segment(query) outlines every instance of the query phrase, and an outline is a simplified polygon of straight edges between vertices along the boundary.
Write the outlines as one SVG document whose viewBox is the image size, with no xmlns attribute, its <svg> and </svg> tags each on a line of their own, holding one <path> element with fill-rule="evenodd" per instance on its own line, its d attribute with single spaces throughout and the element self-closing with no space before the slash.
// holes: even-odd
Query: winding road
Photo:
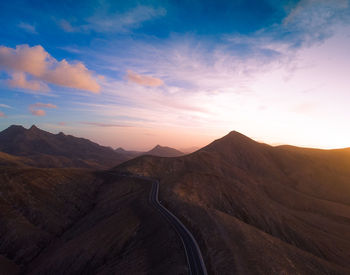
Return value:
<svg viewBox="0 0 350 275">
<path fill-rule="evenodd" d="M 207 272 L 200 249 L 196 241 L 191 233 L 179 219 L 160 203 L 158 198 L 159 188 L 159 182 L 156 180 L 152 180 L 153 183 L 149 199 L 150 203 L 161 212 L 161 213 L 169 222 L 174 228 L 180 237 L 182 241 L 185 250 L 190 272 L 191 275 L 207 275 Z"/>
</svg>

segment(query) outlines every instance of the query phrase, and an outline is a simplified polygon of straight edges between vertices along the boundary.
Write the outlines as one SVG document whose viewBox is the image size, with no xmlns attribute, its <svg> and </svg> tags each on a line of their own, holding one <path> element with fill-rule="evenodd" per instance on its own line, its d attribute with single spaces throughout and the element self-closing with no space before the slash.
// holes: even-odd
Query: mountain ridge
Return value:
<svg viewBox="0 0 350 275">
<path fill-rule="evenodd" d="M 38 167 L 66 167 L 97 168 L 108 168 L 123 162 L 129 158 L 115 152 L 111 148 L 102 146 L 87 139 L 75 137 L 71 135 L 66 135 L 62 132 L 55 134 L 42 130 L 33 125 L 28 129 L 18 125 L 13 125 L 0 132 L 0 151 L 8 154 L 30 158 L 35 162 Z"/>
</svg>

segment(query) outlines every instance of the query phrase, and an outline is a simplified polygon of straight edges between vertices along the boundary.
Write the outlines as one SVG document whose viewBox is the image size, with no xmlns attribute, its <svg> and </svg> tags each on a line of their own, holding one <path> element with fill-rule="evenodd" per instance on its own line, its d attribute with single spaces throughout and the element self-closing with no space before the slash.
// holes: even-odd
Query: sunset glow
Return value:
<svg viewBox="0 0 350 275">
<path fill-rule="evenodd" d="M 170 1 L 2 1 L 0 8 L 2 26 L 0 33 L 0 131 L 12 124 L 21 124 L 29 128 L 33 123 L 43 129 L 88 138 L 103 145 L 134 150 L 146 150 L 158 144 L 179 148 L 200 147 L 234 130 L 260 141 L 274 145 L 281 144 L 323 148 L 350 147 L 350 76 L 350 5 L 348 0 L 328 1 L 324 0 L 278 1 L 271 0 L 227 1 Z"/>
</svg>

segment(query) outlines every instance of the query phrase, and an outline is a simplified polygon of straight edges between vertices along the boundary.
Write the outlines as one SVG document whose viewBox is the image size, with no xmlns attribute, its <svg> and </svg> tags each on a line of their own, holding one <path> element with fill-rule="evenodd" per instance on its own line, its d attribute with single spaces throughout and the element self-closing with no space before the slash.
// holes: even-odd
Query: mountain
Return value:
<svg viewBox="0 0 350 275">
<path fill-rule="evenodd" d="M 120 147 L 116 149 L 115 148 L 115 152 L 124 156 L 129 159 L 130 159 L 143 155 L 150 155 L 162 157 L 176 157 L 184 155 L 185 154 L 173 148 L 158 145 L 151 149 L 152 150 L 146 152 L 136 151 L 129 151 L 124 149 Z"/>
<path fill-rule="evenodd" d="M 102 146 L 87 139 L 74 137 L 75 136 L 67 135 L 61 132 L 58 134 L 53 134 L 42 130 L 33 125 L 29 130 L 21 126 L 13 125 L 8 128 L 0 132 L 0 151 L 5 153 L 30 159 L 34 166 L 43 167 L 72 167 L 95 168 L 109 168 L 131 158 L 116 152 L 111 148 Z"/>
<path fill-rule="evenodd" d="M 147 152 L 143 153 L 145 155 L 149 155 L 163 157 L 178 157 L 183 155 L 185 154 L 173 148 L 158 145 L 154 147 L 154 148 Z"/>
<path fill-rule="evenodd" d="M 350 274 L 350 180 L 350 149 L 324 150 L 301 148 L 290 146 L 271 146 L 257 142 L 237 132 L 232 132 L 224 137 L 189 155 L 173 158 L 161 158 L 153 156 L 142 156 L 126 162 L 117 167 L 112 171 L 141 175 L 160 179 L 160 194 L 162 202 L 186 224 L 194 234 L 203 252 L 208 270 L 214 274 Z"/>
<path fill-rule="evenodd" d="M 131 157 L 126 150 L 115 151 L 110 148 L 101 146 L 88 140 L 66 135 L 62 133 L 55 135 L 41 130 L 34 126 L 29 129 L 18 126 L 12 126 L 0 133 L 0 149 L 9 153 L 0 152 L 0 274 L 167 274 L 187 274 L 187 265 L 181 242 L 169 223 L 149 204 L 150 182 L 139 179 L 126 179 L 113 175 L 107 170 L 96 171 L 91 169 L 84 169 L 75 167 L 96 168 L 107 168 Z"/>
<path fill-rule="evenodd" d="M 27 137 L 22 139 L 27 146 L 19 147 L 29 155 L 15 156 L 0 152 L 0 161 L 7 165 L 0 165 L 0 273 L 18 274 L 187 274 L 188 270 L 181 241 L 171 226 L 149 202 L 151 183 L 139 177 L 127 177 L 125 172 L 160 179 L 160 201 L 182 221 L 193 234 L 201 249 L 209 274 L 350 274 L 350 153 L 350 149 L 322 150 L 284 146 L 273 147 L 253 140 L 237 132 L 231 132 L 226 136 L 189 155 L 169 158 L 144 155 L 123 163 L 112 169 L 94 172 L 90 169 L 64 168 L 34 168 L 32 155 Z M 15 127 L 13 132 L 20 131 L 22 135 L 34 136 L 33 140 L 38 140 L 38 136 L 26 134 L 28 130 Z M 51 145 L 51 133 L 39 135 Z"/>
</svg>

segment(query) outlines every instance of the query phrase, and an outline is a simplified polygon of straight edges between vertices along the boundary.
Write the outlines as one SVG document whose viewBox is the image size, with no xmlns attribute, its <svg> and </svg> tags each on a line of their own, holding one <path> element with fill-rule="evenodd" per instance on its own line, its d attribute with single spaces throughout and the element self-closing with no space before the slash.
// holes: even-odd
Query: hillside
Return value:
<svg viewBox="0 0 350 275">
<path fill-rule="evenodd" d="M 76 137 L 62 133 L 54 134 L 41 130 L 34 125 L 28 130 L 21 126 L 13 125 L 0 133 L 0 151 L 5 153 L 30 159 L 33 165 L 39 167 L 70 167 L 93 168 L 109 168 L 131 158 L 115 152 L 112 148 L 101 146 L 86 139 Z"/>
<path fill-rule="evenodd" d="M 1 152 L 0 153 L 0 167 L 18 167 L 33 166 L 35 163 L 31 160 L 25 157 L 21 157 L 15 156 Z"/>
<path fill-rule="evenodd" d="M 131 160 L 116 167 L 114 171 L 125 172 L 160 178 L 160 196 L 162 201 L 191 228 L 199 242 L 205 257 L 208 270 L 215 274 L 350 274 L 350 185 L 350 149 L 322 150 L 282 146 L 274 147 L 254 141 L 237 132 L 232 132 L 227 135 L 192 154 L 176 158 L 163 158 L 144 156 Z"/>
<path fill-rule="evenodd" d="M 0 167 L 0 274 L 140 274 L 148 274 L 154 272 L 160 274 L 186 274 L 186 260 L 180 241 L 171 227 L 148 202 L 150 183 L 135 179 L 127 181 L 104 173 L 96 174 L 84 169 L 49 169 L 6 167 Z"/>
</svg>

